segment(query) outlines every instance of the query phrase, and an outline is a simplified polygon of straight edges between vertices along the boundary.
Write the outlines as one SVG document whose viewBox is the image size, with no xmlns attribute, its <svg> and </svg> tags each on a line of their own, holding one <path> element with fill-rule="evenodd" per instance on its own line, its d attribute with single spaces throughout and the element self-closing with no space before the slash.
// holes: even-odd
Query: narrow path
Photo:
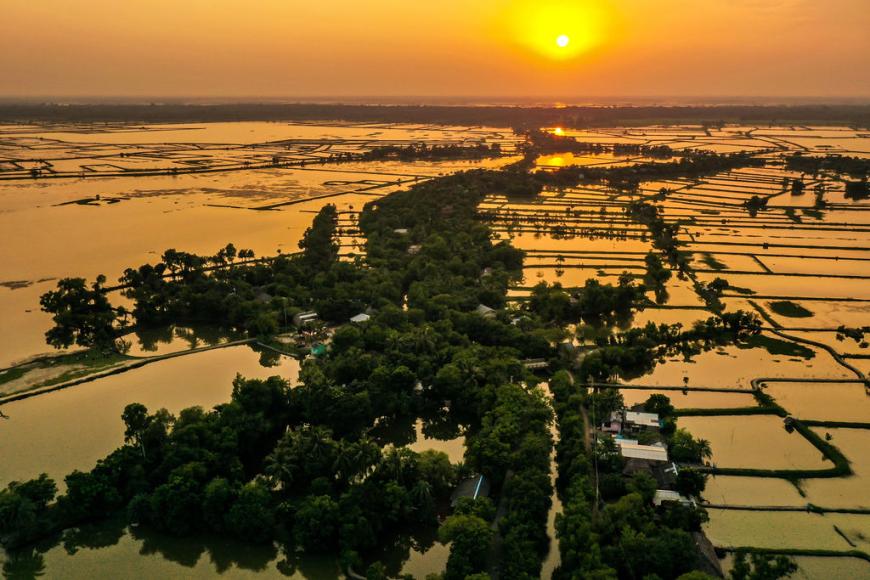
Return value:
<svg viewBox="0 0 870 580">
<path fill-rule="evenodd" d="M 768 273 L 770 274 L 774 274 L 774 272 L 763 262 L 759 259 L 757 255 L 753 254 L 752 253 L 751 257 L 758 265 Z"/>
</svg>

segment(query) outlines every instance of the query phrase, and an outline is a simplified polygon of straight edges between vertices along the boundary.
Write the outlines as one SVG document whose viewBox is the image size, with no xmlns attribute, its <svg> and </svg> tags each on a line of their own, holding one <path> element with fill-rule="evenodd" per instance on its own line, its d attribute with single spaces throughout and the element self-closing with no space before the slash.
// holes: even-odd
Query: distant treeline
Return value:
<svg viewBox="0 0 870 580">
<path fill-rule="evenodd" d="M 472 145 L 450 144 L 444 145 L 420 143 L 416 143 L 405 146 L 395 145 L 380 146 L 360 154 L 356 154 L 348 152 L 333 154 L 327 161 L 334 162 L 340 162 L 396 160 L 404 161 L 421 160 L 433 161 L 451 159 L 481 159 L 491 157 L 497 157 L 501 155 L 501 145 L 495 142 L 490 145 L 481 143 Z"/>
<path fill-rule="evenodd" d="M 362 105 L 320 104 L 220 104 L 212 105 L 190 104 L 62 104 L 0 103 L 0 122 L 131 122 L 154 123 L 238 121 L 304 121 L 337 120 L 356 122 L 381 122 L 480 125 L 525 128 L 548 126 L 578 127 L 623 124 L 707 122 L 743 122 L 756 124 L 777 123 L 840 123 L 865 127 L 870 126 L 870 105 L 720 106 L 631 106 L 610 107 L 594 106 L 544 107 L 490 106 Z"/>
<path fill-rule="evenodd" d="M 599 143 L 583 141 L 579 141 L 574 137 L 558 135 L 542 130 L 532 129 L 526 133 L 537 153 L 570 153 L 601 154 L 611 153 L 617 156 L 623 156 L 642 155 L 655 158 L 666 159 L 687 153 L 684 151 L 676 151 L 667 145 L 649 145 L 641 143 Z"/>
<path fill-rule="evenodd" d="M 831 171 L 857 178 L 866 178 L 870 173 L 870 159 L 838 155 L 814 156 L 796 154 L 786 158 L 786 168 L 790 170 L 813 174 L 817 174 L 821 171 Z"/>
</svg>

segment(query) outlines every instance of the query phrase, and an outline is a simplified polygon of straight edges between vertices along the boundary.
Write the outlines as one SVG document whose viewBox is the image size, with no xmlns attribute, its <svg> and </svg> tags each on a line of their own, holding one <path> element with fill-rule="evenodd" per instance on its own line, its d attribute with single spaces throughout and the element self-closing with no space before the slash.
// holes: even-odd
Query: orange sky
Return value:
<svg viewBox="0 0 870 580">
<path fill-rule="evenodd" d="M 870 0 L 437 0 L 304 0 L 3 0 L 0 10 L 0 96 L 145 96 L 260 97 L 450 95 L 551 96 L 773 96 L 870 97 Z M 560 33 L 572 38 L 565 50 L 555 46 Z"/>
</svg>

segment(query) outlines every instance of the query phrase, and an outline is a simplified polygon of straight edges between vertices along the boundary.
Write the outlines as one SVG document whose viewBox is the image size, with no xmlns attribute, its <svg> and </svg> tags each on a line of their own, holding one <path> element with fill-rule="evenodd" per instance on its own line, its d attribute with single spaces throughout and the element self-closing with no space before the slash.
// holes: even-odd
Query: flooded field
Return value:
<svg viewBox="0 0 870 580">
<path fill-rule="evenodd" d="M 73 469 L 88 470 L 100 459 L 123 443 L 124 426 L 120 416 L 126 405 L 133 402 L 143 403 L 151 412 L 164 407 L 174 414 L 187 407 L 198 406 L 208 409 L 229 399 L 233 379 L 238 372 L 247 378 L 265 378 L 276 375 L 294 383 L 298 374 L 299 362 L 288 357 L 281 357 L 278 366 L 264 367 L 259 363 L 260 355 L 246 346 L 235 346 L 159 361 L 143 367 L 68 389 L 5 404 L 2 409 L 10 418 L 0 438 L 0 455 L 4 458 L 0 476 L 0 485 L 5 486 L 9 481 L 30 479 L 45 471 L 59 482 Z"/>
<path fill-rule="evenodd" d="M 493 197 L 481 209 L 494 218 L 495 229 L 528 252 L 525 277 L 512 294 L 522 299 L 538 281 L 557 282 L 568 288 L 581 286 L 584 275 L 612 284 L 623 271 L 640 280 L 644 273 L 644 255 L 653 249 L 648 235 L 625 215 L 632 200 L 654 201 L 668 223 L 676 224 L 680 250 L 692 264 L 688 279 L 671 278 L 666 285 L 667 297 L 661 308 L 648 308 L 634 317 L 632 325 L 681 323 L 686 328 L 710 315 L 698 289 L 710 283 L 725 284 L 720 301 L 728 312 L 739 309 L 759 313 L 769 329 L 748 343 L 716 348 L 689 357 L 669 356 L 644 375 L 622 380 L 636 388 L 620 390 L 628 406 L 641 403 L 652 394 L 666 394 L 679 409 L 700 409 L 718 416 L 682 416 L 677 424 L 711 443 L 711 467 L 786 473 L 834 467 L 807 438 L 785 429 L 782 417 L 742 414 L 758 404 L 751 392 L 759 387 L 792 417 L 821 424 L 812 430 L 839 450 L 850 464 L 851 476 L 827 478 L 795 478 L 718 475 L 710 477 L 704 497 L 711 505 L 756 507 L 762 511 L 713 510 L 705 531 L 717 547 L 741 546 L 868 551 L 867 483 L 863 474 L 870 444 L 870 392 L 865 388 L 870 361 L 867 343 L 860 330 L 870 326 L 870 201 L 845 196 L 844 176 L 828 170 L 809 174 L 787 168 L 785 158 L 797 152 L 810 156 L 836 154 L 863 159 L 870 157 L 870 141 L 847 127 L 764 127 L 758 126 L 616 128 L 580 131 L 552 128 L 552 132 L 603 146 L 595 153 L 550 153 L 537 158 L 538 168 L 547 171 L 574 164 L 585 168 L 627 166 L 640 162 L 635 156 L 614 154 L 616 145 L 668 145 L 672 150 L 749 151 L 767 160 L 765 166 L 737 169 L 701 178 L 639 183 L 635 189 L 596 185 L 547 191 L 533 202 Z M 805 558 L 797 558 L 801 578 L 869 577 L 868 564 L 855 558 Z M 809 504 L 834 509 L 855 509 L 863 513 L 818 515 L 799 512 Z M 798 512 L 768 511 L 770 507 L 785 507 Z M 834 531 L 835 524 L 849 540 Z"/>
<path fill-rule="evenodd" d="M 72 155 L 67 148 L 86 150 L 75 155 L 95 154 L 90 141 L 102 143 L 126 160 L 137 157 L 128 149 L 157 143 L 173 150 L 187 148 L 201 150 L 203 143 L 225 143 L 242 148 L 259 147 L 271 139 L 308 139 L 307 147 L 330 149 L 337 139 L 348 152 L 364 152 L 377 146 L 420 142 L 434 144 L 485 142 L 502 144 L 507 154 L 516 140 L 511 131 L 436 127 L 323 126 L 270 123 L 224 123 L 199 126 L 110 127 L 0 127 L 0 218 L 0 369 L 48 351 L 42 336 L 51 321 L 39 310 L 38 298 L 64 276 L 79 276 L 91 279 L 102 273 L 112 282 L 130 265 L 156 261 L 166 248 L 210 255 L 229 242 L 264 256 L 298 251 L 298 242 L 316 212 L 326 203 L 334 203 L 341 212 L 358 211 L 365 203 L 411 182 L 475 167 L 497 167 L 516 160 L 513 156 L 479 160 L 400 162 L 395 161 L 331 164 L 312 163 L 255 169 L 253 164 L 228 167 L 222 172 L 173 172 L 163 167 L 152 173 L 48 172 L 31 179 L 29 171 L 11 170 L 3 159 L 27 159 L 36 156 L 49 164 L 48 150 L 57 156 Z M 148 152 L 147 158 L 162 159 L 164 150 Z"/>
<path fill-rule="evenodd" d="M 857 331 L 870 325 L 870 201 L 846 198 L 843 177 L 826 172 L 810 175 L 786 169 L 784 156 L 795 152 L 870 157 L 870 140 L 847 127 L 696 126 L 616 128 L 563 132 L 590 143 L 667 145 L 674 150 L 748 151 L 765 158 L 768 164 L 692 179 L 641 182 L 631 191 L 603 184 L 548 190 L 533 199 L 514 199 L 494 191 L 478 209 L 499 237 L 526 251 L 524 277 L 514 283 L 509 296 L 522 301 L 541 281 L 575 289 L 591 278 L 614 285 L 622 273 L 643 281 L 647 253 L 658 251 L 646 227 L 628 217 L 632 200 L 653 200 L 668 223 L 674 224 L 689 274 L 673 271 L 662 299 L 648 291 L 650 306 L 606 333 L 653 324 L 681 324 L 685 329 L 714 315 L 702 288 L 718 280 L 725 312 L 746 309 L 763 316 L 765 331 L 747 342 L 659 360 L 649 372 L 623 379 L 626 405 L 640 404 L 653 394 L 667 394 L 677 409 L 716 411 L 718 416 L 681 416 L 678 425 L 711 444 L 710 467 L 795 472 L 833 468 L 833 464 L 803 434 L 786 430 L 781 416 L 740 414 L 757 405 L 756 387 L 844 455 L 853 473 L 842 478 L 713 475 L 703 498 L 712 505 L 706 532 L 716 546 L 870 552 L 870 453 L 870 397 L 865 385 L 870 349 Z M 316 211 L 333 202 L 342 216 L 344 255 L 358 251 L 352 217 L 369 201 L 430 177 L 476 167 L 500 167 L 517 160 L 519 137 L 507 129 L 367 124 L 216 123 L 195 125 L 1 126 L 0 140 L 0 396 L 25 389 L 60 373 L 41 367 L 28 378 L 12 376 L 20 363 L 50 352 L 43 339 L 51 319 L 39 309 L 39 297 L 64 276 L 119 278 L 125 267 L 157 260 L 166 248 L 210 254 L 230 242 L 263 256 L 293 252 Z M 283 356 L 273 368 L 260 365 L 260 354 L 242 345 L 179 356 L 48 394 L 3 404 L 10 421 L 0 423 L 0 485 L 46 471 L 59 481 L 72 469 L 87 469 L 123 441 L 122 408 L 131 401 L 175 412 L 192 404 L 208 408 L 228 399 L 236 371 L 249 378 L 276 375 L 294 381 L 300 362 Z M 75 556 L 58 544 L 32 554 L 50 574 L 82 579 L 109 568 L 119 575 L 186 577 L 269 575 L 327 579 L 340 574 L 337 561 L 289 556 L 275 547 L 252 548 L 206 538 L 171 540 L 111 523 L 70 540 Z M 500 144 L 502 156 L 478 160 L 334 162 L 338 155 L 409 143 L 446 144 Z M 106 368 L 237 339 L 218 330 L 178 328 L 132 336 L 127 359 L 102 361 Z M 395 545 L 383 559 L 392 574 L 407 573 L 420 577 L 443 570 L 449 549 L 431 536 Z M 542 155 L 534 163 L 543 172 L 566 166 L 623 167 L 655 161 L 640 155 L 564 153 Z M 464 436 L 437 437 L 418 420 L 402 435 L 412 450 L 443 450 L 454 464 L 463 460 Z M 847 577 L 868 577 L 870 568 L 859 559 L 800 556 L 798 578 L 822 578 L 833 569 Z M 858 513 L 807 513 L 806 504 Z M 756 196 L 768 200 L 764 208 L 750 213 L 746 205 Z M 807 191 L 797 195 L 784 184 L 800 178 Z M 550 574 L 559 555 L 551 549 L 544 572 Z M 578 344 L 586 342 L 582 329 L 573 329 Z M 720 509 L 751 506 L 760 511 Z"/>
</svg>

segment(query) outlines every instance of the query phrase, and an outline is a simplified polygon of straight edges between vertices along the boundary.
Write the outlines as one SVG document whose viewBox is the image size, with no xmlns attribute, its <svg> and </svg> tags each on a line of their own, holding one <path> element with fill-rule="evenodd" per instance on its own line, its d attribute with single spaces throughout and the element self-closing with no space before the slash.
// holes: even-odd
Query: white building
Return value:
<svg viewBox="0 0 870 580">
<path fill-rule="evenodd" d="M 668 462 L 667 448 L 662 444 L 650 445 L 643 445 L 638 443 L 637 440 L 621 439 L 615 439 L 616 442 L 622 456 L 628 459 L 642 459 L 646 460 Z"/>
<path fill-rule="evenodd" d="M 485 318 L 494 318 L 496 314 L 494 309 L 482 304 L 480 304 L 474 311 Z"/>
<path fill-rule="evenodd" d="M 350 323 L 361 323 L 368 322 L 371 318 L 370 314 L 364 313 L 360 313 L 350 318 Z"/>
<path fill-rule="evenodd" d="M 297 327 L 301 327 L 314 322 L 318 320 L 318 316 L 316 312 L 311 311 L 309 312 L 300 312 L 293 316 L 293 322 Z"/>
<path fill-rule="evenodd" d="M 656 428 L 660 427 L 659 416 L 653 413 L 638 412 L 632 411 L 625 411 L 625 421 L 626 423 L 644 427 L 651 427 Z"/>
<path fill-rule="evenodd" d="M 657 489 L 654 496 L 653 501 L 654 505 L 658 507 L 663 503 L 669 502 L 678 503 L 688 506 L 695 506 L 695 501 L 684 496 L 673 490 L 669 490 Z"/>
</svg>

